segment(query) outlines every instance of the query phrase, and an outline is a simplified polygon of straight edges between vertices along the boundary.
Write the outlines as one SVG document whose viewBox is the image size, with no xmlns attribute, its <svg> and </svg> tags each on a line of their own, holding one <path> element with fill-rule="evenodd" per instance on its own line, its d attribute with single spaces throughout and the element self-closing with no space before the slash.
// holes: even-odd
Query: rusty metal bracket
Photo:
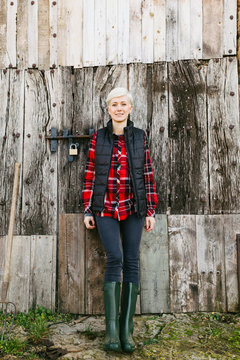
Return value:
<svg viewBox="0 0 240 360">
<path fill-rule="evenodd" d="M 236 234 L 237 248 L 237 269 L 238 285 L 238 302 L 239 312 L 240 310 L 240 234 Z"/>
</svg>

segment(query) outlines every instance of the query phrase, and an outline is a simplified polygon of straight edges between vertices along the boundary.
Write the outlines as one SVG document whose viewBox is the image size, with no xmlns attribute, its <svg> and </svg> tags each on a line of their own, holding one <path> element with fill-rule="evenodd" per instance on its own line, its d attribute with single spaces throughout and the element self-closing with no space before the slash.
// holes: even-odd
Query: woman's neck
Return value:
<svg viewBox="0 0 240 360">
<path fill-rule="evenodd" d="M 112 122 L 113 133 L 117 135 L 121 135 L 124 134 L 124 127 L 128 126 L 127 125 L 127 119 L 124 121 L 119 123 L 114 121 L 113 119 Z"/>
</svg>

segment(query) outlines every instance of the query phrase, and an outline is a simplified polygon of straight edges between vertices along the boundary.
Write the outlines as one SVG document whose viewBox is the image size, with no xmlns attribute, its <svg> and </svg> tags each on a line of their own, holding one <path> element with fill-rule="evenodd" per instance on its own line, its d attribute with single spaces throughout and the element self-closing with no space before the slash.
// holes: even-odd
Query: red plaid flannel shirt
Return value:
<svg viewBox="0 0 240 360">
<path fill-rule="evenodd" d="M 120 220 L 124 220 L 129 215 L 136 213 L 136 206 L 127 158 L 124 135 L 117 135 L 113 134 L 114 140 L 113 150 L 110 171 L 109 171 L 107 191 L 106 192 L 104 202 L 104 210 L 101 212 L 97 212 L 97 215 L 104 216 L 109 216 Z M 92 138 L 88 154 L 88 158 L 86 164 L 85 175 L 82 193 L 82 198 L 84 206 L 84 214 L 87 216 L 92 214 L 91 208 L 95 175 L 95 152 L 97 131 L 95 132 Z M 147 204 L 147 212 L 146 216 L 155 216 L 155 209 L 158 201 L 156 193 L 152 166 L 146 133 L 145 131 L 144 150 L 145 148 L 144 174 Z"/>
</svg>

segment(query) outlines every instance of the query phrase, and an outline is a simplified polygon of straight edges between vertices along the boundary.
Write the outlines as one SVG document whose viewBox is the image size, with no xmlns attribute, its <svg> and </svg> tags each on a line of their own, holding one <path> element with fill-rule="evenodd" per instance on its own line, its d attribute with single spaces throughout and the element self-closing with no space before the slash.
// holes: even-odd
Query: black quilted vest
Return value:
<svg viewBox="0 0 240 360">
<path fill-rule="evenodd" d="M 133 185 L 133 189 L 136 202 L 138 217 L 146 216 L 147 207 L 146 204 L 146 197 L 144 177 L 144 131 L 134 127 L 132 121 L 128 120 L 127 125 L 124 129 L 125 142 L 131 176 Z M 96 147 L 95 152 L 95 177 L 92 207 L 93 212 L 98 211 L 102 211 L 104 208 L 104 198 L 107 190 L 108 176 L 111 164 L 113 145 L 113 141 L 112 120 L 109 120 L 106 127 L 102 128 L 97 131 Z"/>
</svg>

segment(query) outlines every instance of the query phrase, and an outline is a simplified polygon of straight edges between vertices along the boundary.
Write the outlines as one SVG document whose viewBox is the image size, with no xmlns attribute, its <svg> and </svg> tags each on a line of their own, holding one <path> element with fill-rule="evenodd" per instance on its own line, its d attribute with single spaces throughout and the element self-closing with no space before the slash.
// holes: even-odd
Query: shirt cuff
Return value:
<svg viewBox="0 0 240 360">
<path fill-rule="evenodd" d="M 147 212 L 146 217 L 155 217 L 155 210 L 150 208 L 146 210 L 148 211 Z"/>
<path fill-rule="evenodd" d="M 84 215 L 85 217 L 89 216 L 93 216 L 92 212 L 88 209 L 84 211 Z"/>
</svg>

